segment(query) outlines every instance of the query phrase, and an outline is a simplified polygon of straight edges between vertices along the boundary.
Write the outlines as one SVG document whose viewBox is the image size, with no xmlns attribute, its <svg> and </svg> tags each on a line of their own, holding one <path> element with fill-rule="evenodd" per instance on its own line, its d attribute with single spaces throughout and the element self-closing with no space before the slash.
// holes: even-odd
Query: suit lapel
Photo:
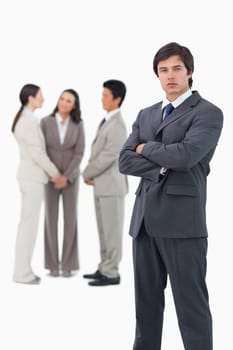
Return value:
<svg viewBox="0 0 233 350">
<path fill-rule="evenodd" d="M 61 144 L 59 134 L 58 128 L 57 124 L 56 119 L 55 117 L 51 116 L 50 123 L 51 132 L 53 136 L 55 141 L 59 146 L 61 148 L 63 148 L 69 141 L 72 135 L 73 131 L 73 123 L 71 119 L 69 121 L 67 130 L 63 144 Z"/>
<path fill-rule="evenodd" d="M 96 140 L 107 127 L 109 127 L 110 124 L 116 119 L 120 118 L 121 116 L 120 112 L 117 112 L 117 113 L 110 117 L 111 118 L 107 120 L 102 126 L 102 127 L 97 130 L 97 133 L 95 138 L 93 142 L 93 144 Z"/>
<path fill-rule="evenodd" d="M 171 123 L 180 118 L 185 114 L 187 113 L 187 108 L 180 108 L 180 106 L 179 106 L 163 121 L 162 121 L 158 129 L 157 130 L 157 134 L 164 128 Z M 190 107 L 189 108 L 190 110 Z"/>
<path fill-rule="evenodd" d="M 159 128 L 161 124 L 162 116 L 162 112 L 161 105 L 162 107 L 162 102 L 156 106 L 156 109 L 154 109 L 151 111 L 150 118 L 150 124 L 152 128 L 152 133 L 153 135 L 157 133 L 157 131 Z"/>
<path fill-rule="evenodd" d="M 59 146 L 59 147 L 61 146 L 60 141 L 59 135 L 58 128 L 56 120 L 57 119 L 53 116 L 52 115 L 49 119 L 50 127 L 51 132 L 55 141 Z"/>
<path fill-rule="evenodd" d="M 60 146 L 65 146 L 69 141 L 71 138 L 73 131 L 73 122 L 71 118 L 70 118 L 67 129 L 64 141 L 62 145 Z"/>
<path fill-rule="evenodd" d="M 193 92 L 193 94 L 182 103 L 178 107 L 174 109 L 170 115 L 163 121 L 162 122 L 157 130 L 156 134 L 157 134 L 165 127 L 176 120 L 183 117 L 186 114 L 198 103 L 201 97 L 200 96 L 197 92 Z"/>
</svg>

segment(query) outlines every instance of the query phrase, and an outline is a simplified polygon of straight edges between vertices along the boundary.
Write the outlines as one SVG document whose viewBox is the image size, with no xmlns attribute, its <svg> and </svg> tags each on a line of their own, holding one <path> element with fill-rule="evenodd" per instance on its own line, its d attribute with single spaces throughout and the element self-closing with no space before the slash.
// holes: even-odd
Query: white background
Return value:
<svg viewBox="0 0 233 350">
<path fill-rule="evenodd" d="M 134 303 L 131 248 L 131 239 L 127 234 L 137 180 L 130 178 L 130 192 L 127 196 L 123 259 L 121 265 L 122 282 L 120 286 L 101 288 L 90 288 L 82 277 L 83 273 L 95 271 L 99 252 L 92 194 L 92 190 L 80 181 L 79 210 L 79 243 L 81 268 L 77 275 L 69 279 L 49 277 L 43 267 L 43 209 L 41 215 L 40 227 L 33 262 L 34 269 L 42 278 L 41 286 L 29 286 L 14 284 L 12 278 L 15 239 L 20 207 L 20 198 L 15 175 L 18 162 L 18 149 L 10 130 L 13 118 L 19 107 L 18 93 L 24 84 L 32 82 L 41 86 L 45 99 L 44 107 L 36 112 L 40 119 L 52 111 L 62 90 L 68 88 L 76 88 L 80 97 L 86 136 L 86 149 L 81 169 L 86 165 L 90 152 L 90 143 L 94 137 L 96 128 L 104 113 L 101 106 L 102 81 L 113 78 L 124 80 L 128 90 L 122 110 L 129 131 L 140 109 L 161 100 L 163 93 L 152 69 L 153 56 L 161 46 L 171 41 L 176 41 L 190 48 L 195 58 L 194 85 L 201 95 L 216 104 L 223 110 L 225 118 L 223 132 L 214 159 L 211 164 L 212 171 L 209 177 L 207 207 L 209 234 L 208 273 L 207 277 L 214 324 L 214 334 L 215 350 L 232 349 L 232 251 L 232 188 L 230 176 L 232 167 L 232 116 L 230 112 L 232 73 L 232 21 L 229 1 L 185 1 L 91 0 L 40 0 L 0 1 L 0 97 L 1 101 L 0 128 L 1 141 L 0 154 L 1 169 L 0 176 L 1 191 L 0 270 L 1 287 L 0 310 L 1 331 L 0 348 L 6 350 L 20 349 L 29 350 L 50 349 L 89 350 L 93 349 L 108 350 L 127 350 L 132 348 L 134 333 Z M 169 284 L 166 293 L 166 307 L 163 340 L 163 350 L 183 350 Z"/>
</svg>

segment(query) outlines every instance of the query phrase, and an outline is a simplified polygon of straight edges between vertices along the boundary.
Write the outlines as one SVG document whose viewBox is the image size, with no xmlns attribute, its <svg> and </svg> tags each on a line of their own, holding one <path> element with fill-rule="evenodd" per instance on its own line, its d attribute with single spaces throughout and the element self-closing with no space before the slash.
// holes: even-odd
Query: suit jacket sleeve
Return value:
<svg viewBox="0 0 233 350">
<path fill-rule="evenodd" d="M 36 122 L 30 121 L 25 125 L 25 129 L 23 139 L 24 137 L 24 142 L 30 155 L 34 162 L 38 164 L 48 175 L 52 177 L 58 175 L 59 173 L 58 169 L 55 166 L 51 161 L 47 155 L 45 149 L 42 142 L 43 135 L 41 132 L 41 138 L 40 135 L 40 127 Z"/>
<path fill-rule="evenodd" d="M 94 159 L 91 158 L 87 166 L 83 172 L 83 176 L 85 180 L 92 179 L 100 175 L 104 172 L 119 158 L 119 154 L 123 144 L 126 138 L 126 132 L 125 127 L 122 123 L 122 125 L 118 125 L 117 130 L 113 127 L 109 129 L 104 146 L 104 147 Z"/>
<path fill-rule="evenodd" d="M 84 130 L 82 121 L 80 121 L 79 126 L 78 124 L 79 130 L 77 140 L 74 150 L 73 157 L 67 169 L 65 170 L 64 174 L 68 179 L 71 183 L 77 178 L 79 171 L 79 167 L 84 153 L 85 143 Z"/>
<path fill-rule="evenodd" d="M 133 125 L 131 133 L 124 145 L 121 151 L 119 161 L 119 168 L 121 173 L 140 177 L 155 181 L 157 180 L 161 169 L 161 166 L 150 160 L 140 154 L 136 153 L 135 149 L 141 142 L 139 132 L 139 124 L 140 112 L 136 120 Z"/>
<path fill-rule="evenodd" d="M 44 136 L 45 134 L 45 118 L 42 118 L 40 122 L 40 127 L 43 134 Z"/>
<path fill-rule="evenodd" d="M 167 144 L 155 141 L 150 141 L 145 144 L 142 151 L 142 156 L 154 163 L 166 168 L 175 170 L 182 169 L 189 169 L 196 165 L 199 161 L 205 157 L 210 151 L 216 147 L 221 132 L 223 121 L 222 111 L 214 105 L 210 105 L 206 107 L 198 110 L 189 129 L 187 131 L 184 138 L 178 142 Z"/>
</svg>

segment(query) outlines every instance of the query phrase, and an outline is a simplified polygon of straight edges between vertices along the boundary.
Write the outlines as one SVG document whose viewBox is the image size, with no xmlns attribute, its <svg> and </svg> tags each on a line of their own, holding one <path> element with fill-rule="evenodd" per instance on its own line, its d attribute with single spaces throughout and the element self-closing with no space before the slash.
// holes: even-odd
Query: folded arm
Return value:
<svg viewBox="0 0 233 350">
<path fill-rule="evenodd" d="M 124 145 L 121 151 L 119 161 L 119 169 L 121 173 L 129 175 L 136 176 L 148 179 L 154 181 L 156 181 L 159 175 L 160 170 L 161 166 L 150 160 L 145 158 L 144 156 L 136 152 L 137 147 L 141 142 L 139 135 L 139 124 L 138 120 L 140 115 L 140 112 L 137 119 L 133 125 L 131 133 Z"/>
<path fill-rule="evenodd" d="M 209 109 L 203 112 L 199 112 L 192 124 L 186 133 L 184 139 L 179 142 L 169 144 L 165 144 L 160 142 L 149 141 L 141 148 L 141 155 L 146 159 L 165 168 L 177 170 L 182 169 L 190 169 L 203 159 L 206 155 L 216 147 L 222 128 L 223 119 L 222 112 L 215 107 L 212 111 Z"/>
</svg>

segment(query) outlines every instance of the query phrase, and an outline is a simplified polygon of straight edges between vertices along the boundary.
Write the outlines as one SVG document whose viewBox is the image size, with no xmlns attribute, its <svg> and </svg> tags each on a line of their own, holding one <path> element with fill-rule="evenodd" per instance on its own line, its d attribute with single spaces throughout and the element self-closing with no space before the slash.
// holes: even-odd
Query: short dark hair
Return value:
<svg viewBox="0 0 233 350">
<path fill-rule="evenodd" d="M 120 107 L 125 97 L 126 93 L 126 88 L 125 84 L 121 81 L 112 79 L 104 82 L 103 85 L 104 88 L 109 88 L 107 89 L 111 90 L 114 99 L 115 99 L 119 97 L 121 98 L 121 100 L 119 104 L 119 108 Z"/>
<path fill-rule="evenodd" d="M 193 56 L 188 48 L 184 46 L 182 46 L 175 42 L 171 42 L 160 48 L 156 54 L 155 55 L 153 62 L 153 69 L 156 75 L 158 76 L 158 66 L 159 62 L 167 59 L 172 56 L 178 55 L 184 64 L 189 74 L 190 73 L 194 71 L 194 60 Z M 191 88 L 193 81 L 191 77 L 189 80 L 189 87 Z"/>
</svg>

